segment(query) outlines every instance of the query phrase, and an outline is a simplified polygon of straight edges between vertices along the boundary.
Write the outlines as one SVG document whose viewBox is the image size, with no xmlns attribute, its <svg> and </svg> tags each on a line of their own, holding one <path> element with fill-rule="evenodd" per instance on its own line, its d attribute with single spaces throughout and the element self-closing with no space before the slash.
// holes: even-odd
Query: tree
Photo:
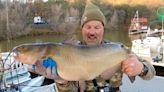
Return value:
<svg viewBox="0 0 164 92">
<path fill-rule="evenodd" d="M 62 9 L 62 5 L 60 3 L 59 5 L 55 4 L 56 5 L 51 5 L 51 13 L 52 13 L 49 19 L 47 20 L 51 26 L 54 31 L 59 31 L 59 28 L 58 27 L 61 22 L 62 21 L 59 21 L 61 16 L 63 15 L 61 14 L 65 14 L 64 13 Z"/>
<path fill-rule="evenodd" d="M 11 4 L 9 7 L 9 31 L 11 35 L 8 36 L 12 36 L 8 38 L 12 38 L 23 33 L 24 33 L 24 31 L 27 26 L 27 14 L 28 14 L 30 10 L 29 11 L 29 7 L 22 5 L 24 4 L 18 3 L 14 3 L 16 4 Z"/>
</svg>

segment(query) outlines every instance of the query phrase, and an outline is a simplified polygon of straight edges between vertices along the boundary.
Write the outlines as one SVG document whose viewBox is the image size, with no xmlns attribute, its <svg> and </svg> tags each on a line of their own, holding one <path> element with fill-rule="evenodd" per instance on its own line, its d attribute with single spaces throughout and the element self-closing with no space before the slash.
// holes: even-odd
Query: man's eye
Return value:
<svg viewBox="0 0 164 92">
<path fill-rule="evenodd" d="M 95 29 L 100 29 L 101 27 L 100 26 L 96 26 Z"/>
<path fill-rule="evenodd" d="M 91 27 L 89 26 L 84 27 L 87 29 L 91 29 Z"/>
</svg>

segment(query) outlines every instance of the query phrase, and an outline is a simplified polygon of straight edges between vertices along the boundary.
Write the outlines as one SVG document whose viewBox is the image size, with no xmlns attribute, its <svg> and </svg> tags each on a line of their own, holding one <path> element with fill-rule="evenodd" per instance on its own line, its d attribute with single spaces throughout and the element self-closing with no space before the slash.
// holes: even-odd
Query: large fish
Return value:
<svg viewBox="0 0 164 92">
<path fill-rule="evenodd" d="M 57 66 L 57 71 L 59 75 L 62 79 L 73 81 L 82 80 L 89 80 L 93 79 L 103 73 L 104 71 L 109 70 L 111 71 L 110 74 L 112 76 L 118 71 L 121 69 L 121 62 L 125 59 L 127 58 L 129 51 L 121 44 L 111 42 L 111 43 L 104 44 L 91 46 L 85 45 L 74 45 L 66 43 L 37 43 L 25 44 L 18 46 L 13 49 L 13 53 L 14 51 L 16 55 L 15 58 L 19 61 L 28 64 L 35 64 L 41 60 L 48 59 L 46 58 L 51 58 L 56 62 Z"/>
</svg>

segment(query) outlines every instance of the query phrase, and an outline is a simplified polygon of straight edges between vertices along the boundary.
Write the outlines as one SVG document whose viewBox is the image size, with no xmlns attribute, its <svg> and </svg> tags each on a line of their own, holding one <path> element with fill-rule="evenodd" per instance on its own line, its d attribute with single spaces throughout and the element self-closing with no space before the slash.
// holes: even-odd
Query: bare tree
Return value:
<svg viewBox="0 0 164 92">
<path fill-rule="evenodd" d="M 26 6 L 20 3 L 13 3 L 15 4 L 11 4 L 9 8 L 9 29 L 11 33 L 12 38 L 13 37 L 19 35 L 21 35 L 24 31 L 27 26 L 27 14 L 30 12 L 29 7 Z"/>
<path fill-rule="evenodd" d="M 47 20 L 49 24 L 50 24 L 52 29 L 57 32 L 58 30 L 59 32 L 59 26 L 61 23 L 60 18 L 64 13 L 62 9 L 62 5 L 61 4 L 57 5 L 59 4 L 56 4 L 51 6 L 51 10 L 52 14 L 48 20 Z"/>
<path fill-rule="evenodd" d="M 5 14 L 5 10 L 6 9 L 2 8 L 0 10 L 1 11 L 0 14 L 0 40 L 4 39 L 6 36 L 5 29 L 6 31 L 6 25 L 5 27 L 6 22 L 5 17 L 7 17 L 3 14 Z"/>
</svg>

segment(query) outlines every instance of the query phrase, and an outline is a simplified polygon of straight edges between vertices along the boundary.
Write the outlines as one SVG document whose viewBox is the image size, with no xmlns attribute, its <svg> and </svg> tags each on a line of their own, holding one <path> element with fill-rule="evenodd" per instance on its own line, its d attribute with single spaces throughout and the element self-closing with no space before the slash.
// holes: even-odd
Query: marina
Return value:
<svg viewBox="0 0 164 92">
<path fill-rule="evenodd" d="M 29 68 L 32 65 L 24 64 L 14 59 L 14 53 L 11 52 L 12 48 L 21 44 L 28 43 L 63 42 L 75 35 L 78 37 L 74 40 L 82 40 L 80 28 L 76 26 L 79 25 L 80 19 L 82 15 L 81 11 L 84 9 L 84 0 L 53 0 L 34 0 L 0 0 L 1 9 L 0 16 L 0 92 L 59 92 L 56 84 L 54 80 L 48 81 L 50 83 L 45 83 L 46 77 L 39 75 L 35 76 L 30 72 Z M 150 80 L 143 80 L 140 76 L 136 76 L 134 83 L 131 83 L 127 75 L 123 74 L 123 84 L 120 86 L 121 92 L 164 92 L 164 88 L 162 86 L 164 82 L 164 32 L 163 28 L 164 12 L 164 8 L 158 8 L 157 13 L 157 17 L 154 21 L 158 21 L 159 25 L 154 28 L 152 26 L 154 22 L 149 22 L 153 18 L 156 7 L 149 8 L 143 3 L 142 3 L 145 7 L 138 5 L 135 0 L 136 6 L 130 5 L 128 0 L 128 6 L 125 5 L 117 7 L 117 6 L 101 2 L 99 0 L 95 0 L 99 7 L 100 5 L 107 18 L 107 27 L 103 27 L 108 31 L 105 31 L 104 36 L 105 40 L 109 40 L 115 42 L 120 42 L 124 44 L 128 47 L 138 56 L 146 60 L 152 64 L 155 68 L 156 74 L 154 78 Z M 121 0 L 116 2 L 125 2 Z M 133 16 L 130 21 L 130 16 Z M 157 5 L 158 7 L 161 5 Z M 155 3 L 152 4 L 155 5 Z"/>
<path fill-rule="evenodd" d="M 131 47 L 131 52 L 132 50 L 135 54 L 151 63 L 155 68 L 156 72 L 156 76 L 151 80 L 147 81 L 142 80 L 141 78 L 137 77 L 135 82 L 131 86 L 127 81 L 129 81 L 125 75 L 124 78 L 123 83 L 126 80 L 126 84 L 129 84 L 128 86 L 126 85 L 123 85 L 122 88 L 123 88 L 122 90 L 126 92 L 163 92 L 164 90 L 160 85 L 163 85 L 164 79 L 164 30 L 163 26 L 164 14 L 162 9 L 164 8 L 163 7 L 159 8 L 158 7 L 157 13 L 158 19 L 160 14 L 160 19 L 161 29 L 158 29 L 154 28 L 154 30 L 150 29 L 153 23 L 156 23 L 154 22 L 150 23 L 149 26 L 145 27 L 148 29 L 144 30 L 141 30 L 143 20 L 142 22 L 139 17 L 138 11 L 137 10 L 136 14 L 134 18 L 132 18 L 131 24 L 131 28 L 130 26 L 128 33 L 129 31 L 129 36 L 131 39 L 132 46 Z M 132 30 L 135 29 L 135 31 Z M 157 21 L 156 19 L 155 21 Z M 146 25 L 148 25 L 147 23 Z M 137 20 L 134 20 L 135 19 Z"/>
</svg>

